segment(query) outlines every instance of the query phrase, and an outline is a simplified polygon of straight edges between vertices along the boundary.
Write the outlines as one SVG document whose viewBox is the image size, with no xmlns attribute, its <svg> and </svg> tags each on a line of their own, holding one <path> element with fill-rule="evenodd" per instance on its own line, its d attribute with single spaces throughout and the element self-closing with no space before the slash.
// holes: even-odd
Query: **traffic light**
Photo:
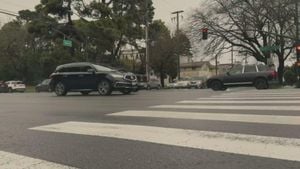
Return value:
<svg viewBox="0 0 300 169">
<path fill-rule="evenodd" d="M 300 44 L 298 44 L 295 46 L 296 48 L 297 60 L 300 61 Z"/>
<path fill-rule="evenodd" d="M 203 28 L 202 31 L 202 38 L 203 40 L 207 40 L 208 38 L 208 28 Z"/>
</svg>

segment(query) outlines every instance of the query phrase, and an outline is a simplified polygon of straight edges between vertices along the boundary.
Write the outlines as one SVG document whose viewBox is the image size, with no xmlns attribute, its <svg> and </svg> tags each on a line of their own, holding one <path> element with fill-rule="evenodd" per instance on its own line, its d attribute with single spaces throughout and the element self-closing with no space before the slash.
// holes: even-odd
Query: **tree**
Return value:
<svg viewBox="0 0 300 169">
<path fill-rule="evenodd" d="M 284 64 L 285 60 L 289 57 L 293 49 L 292 47 L 295 40 L 295 26 L 292 26 L 294 21 L 295 12 L 293 4 L 294 0 L 225 0 L 213 0 L 211 3 L 215 4 L 208 7 L 207 5 L 207 10 L 197 10 L 192 16 L 192 36 L 199 35 L 199 29 L 204 28 L 208 28 L 209 32 L 209 41 L 206 47 L 206 54 L 213 54 L 227 52 L 233 46 L 240 51 L 254 57 L 258 61 L 266 63 L 271 54 L 272 53 L 277 56 L 279 63 L 278 71 L 280 82 L 282 82 Z M 273 46 L 273 50 L 261 50 L 264 49 L 269 48 Z"/>
<path fill-rule="evenodd" d="M 54 38 L 64 38 L 62 34 L 76 42 L 72 51 L 72 55 L 81 50 L 84 50 L 89 59 L 91 59 L 112 64 L 119 62 L 119 55 L 121 47 L 129 44 L 136 47 L 138 49 L 139 45 L 138 40 L 142 40 L 144 36 L 145 14 L 148 9 L 148 22 L 151 22 L 154 14 L 154 8 L 151 0 L 147 0 L 149 5 L 146 8 L 146 0 L 133 0 L 129 1 L 119 0 L 96 0 L 87 2 L 80 0 L 41 0 L 40 4 L 36 6 L 35 12 L 25 11 L 20 12 L 22 19 L 30 22 L 32 33 L 44 33 L 43 29 L 51 24 L 56 29 Z M 80 19 L 78 20 L 73 20 L 72 15 L 76 14 Z M 63 22 L 67 22 L 64 24 L 58 24 Z"/>
<path fill-rule="evenodd" d="M 4 80 L 8 80 L 15 79 L 23 80 L 25 82 L 32 82 L 39 75 L 35 71 L 39 69 L 36 67 L 38 61 L 37 56 L 33 53 L 32 48 L 33 37 L 26 31 L 26 27 L 22 25 L 22 23 L 15 21 L 8 23 L 4 25 L 0 31 L 0 62 L 2 63 L 0 69 L 2 74 L 0 74 L 0 78 Z"/>
<path fill-rule="evenodd" d="M 151 41 L 150 50 L 150 65 L 154 70 L 154 71 L 159 73 L 162 86 L 164 86 L 164 80 L 167 74 L 173 78 L 175 78 L 177 75 L 178 56 L 191 56 L 190 50 L 191 46 L 189 40 L 186 35 L 182 32 L 177 32 L 174 37 L 171 38 L 170 31 L 161 20 L 155 20 L 150 26 L 149 32 L 149 36 Z"/>
</svg>

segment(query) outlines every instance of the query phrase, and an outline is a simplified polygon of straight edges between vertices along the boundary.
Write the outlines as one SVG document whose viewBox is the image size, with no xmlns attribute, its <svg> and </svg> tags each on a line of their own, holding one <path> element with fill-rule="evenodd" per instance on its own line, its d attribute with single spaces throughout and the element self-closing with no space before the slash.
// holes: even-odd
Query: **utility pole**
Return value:
<svg viewBox="0 0 300 169">
<path fill-rule="evenodd" d="M 298 0 L 295 0 L 295 7 L 296 13 L 295 17 L 296 33 L 296 38 L 295 43 L 296 49 L 299 44 L 300 40 L 300 31 L 299 33 L 300 29 L 299 31 L 300 27 L 299 29 L 300 25 L 300 20 L 299 22 L 300 16 L 299 18 L 300 11 L 299 11 L 300 9 Z M 296 65 L 297 69 L 298 83 L 300 83 L 300 65 L 299 67 L 300 59 L 299 55 L 298 51 L 299 52 L 297 48 L 296 50 L 296 59 L 297 57 Z"/>
<path fill-rule="evenodd" d="M 300 20 L 299 16 L 299 12 L 300 8 L 299 9 L 299 4 L 298 0 L 295 0 L 295 7 L 296 13 L 295 20 L 296 30 L 296 34 L 297 42 L 300 38 L 299 36 L 300 34 L 299 30 L 300 24 L 299 26 L 300 23 L 299 18 Z"/>
<path fill-rule="evenodd" d="M 148 7 L 148 0 L 146 0 L 146 5 L 145 3 L 146 7 L 145 22 L 145 37 L 146 53 L 146 57 L 145 55 L 146 59 L 146 71 L 147 81 L 151 80 L 150 79 L 149 72 L 150 71 L 149 68 L 149 29 L 148 14 L 149 14 Z"/>
<path fill-rule="evenodd" d="M 179 30 L 180 21 L 179 18 L 179 14 L 185 12 L 182 10 L 178 10 L 180 11 L 175 11 L 171 13 L 174 15 L 176 15 L 177 26 L 176 31 L 178 34 Z M 180 80 L 180 55 L 178 55 L 177 58 L 177 64 L 178 62 L 177 67 L 178 80 Z"/>
</svg>

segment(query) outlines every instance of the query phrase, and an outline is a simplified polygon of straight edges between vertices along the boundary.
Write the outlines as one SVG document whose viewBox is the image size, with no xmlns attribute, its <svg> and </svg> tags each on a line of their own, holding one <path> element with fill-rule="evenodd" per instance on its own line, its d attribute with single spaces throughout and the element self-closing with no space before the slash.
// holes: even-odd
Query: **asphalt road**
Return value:
<svg viewBox="0 0 300 169">
<path fill-rule="evenodd" d="M 300 90 L 294 89 L 283 89 L 260 91 L 249 88 L 238 88 L 229 91 L 219 92 L 214 92 L 210 90 L 164 90 L 142 91 L 127 96 L 116 93 L 112 96 L 104 97 L 99 96 L 95 93 L 89 96 L 83 96 L 73 93 L 65 97 L 58 97 L 50 93 L 24 93 L 0 94 L 0 168 L 16 169 L 21 168 L 57 168 L 106 169 L 300 169 Z"/>
</svg>

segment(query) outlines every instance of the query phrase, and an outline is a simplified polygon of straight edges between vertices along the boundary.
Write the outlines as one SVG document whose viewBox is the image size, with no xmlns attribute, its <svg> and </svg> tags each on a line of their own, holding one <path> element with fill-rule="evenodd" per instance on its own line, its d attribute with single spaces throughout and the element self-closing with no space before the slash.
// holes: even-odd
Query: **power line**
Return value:
<svg viewBox="0 0 300 169">
<path fill-rule="evenodd" d="M 5 14 L 11 16 L 18 17 L 19 15 L 13 12 L 8 11 L 0 9 L 0 13 L 3 14 Z"/>
</svg>

